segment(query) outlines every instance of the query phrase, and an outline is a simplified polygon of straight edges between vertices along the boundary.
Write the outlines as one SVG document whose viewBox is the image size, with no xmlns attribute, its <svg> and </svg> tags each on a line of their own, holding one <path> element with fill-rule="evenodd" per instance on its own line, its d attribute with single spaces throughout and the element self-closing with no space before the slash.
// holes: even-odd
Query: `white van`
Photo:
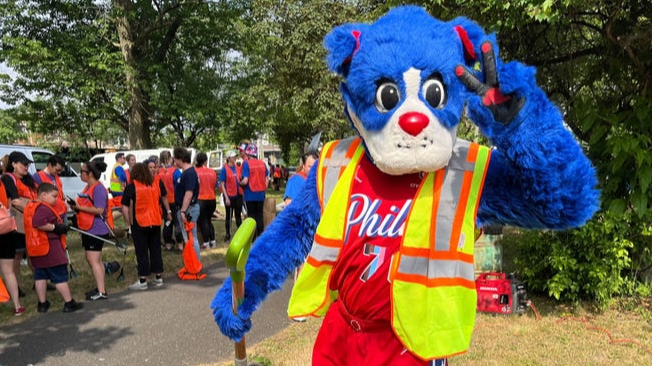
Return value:
<svg viewBox="0 0 652 366">
<path fill-rule="evenodd" d="M 207 163 L 207 167 L 211 168 L 211 169 L 215 170 L 219 177 L 220 172 L 222 168 L 225 163 L 225 155 L 222 150 L 212 150 L 207 153 L 208 160 Z"/>
<path fill-rule="evenodd" d="M 137 162 L 143 162 L 151 156 L 155 156 L 158 158 L 161 152 L 167 150 L 172 154 L 173 152 L 173 148 L 159 148 L 155 149 L 131 150 L 119 151 L 94 155 L 89 161 L 96 162 L 102 161 L 107 164 L 107 168 L 105 172 L 101 174 L 100 181 L 107 189 L 109 188 L 112 169 L 116 163 L 115 156 L 118 153 L 124 153 L 125 156 L 132 154 L 135 156 Z M 191 162 L 193 162 L 197 151 L 193 148 L 187 148 L 191 155 Z M 128 167 L 126 163 L 122 167 L 126 169 Z"/>
<path fill-rule="evenodd" d="M 22 153 L 35 163 L 29 165 L 28 172 L 33 175 L 37 172 L 45 168 L 49 159 L 54 153 L 51 151 L 46 149 L 24 145 L 0 145 L 0 158 L 14 151 L 22 152 Z M 64 194 L 70 197 L 75 197 L 82 191 L 86 184 L 81 179 L 78 172 L 77 172 L 67 163 L 64 169 L 59 176 L 63 186 Z"/>
</svg>

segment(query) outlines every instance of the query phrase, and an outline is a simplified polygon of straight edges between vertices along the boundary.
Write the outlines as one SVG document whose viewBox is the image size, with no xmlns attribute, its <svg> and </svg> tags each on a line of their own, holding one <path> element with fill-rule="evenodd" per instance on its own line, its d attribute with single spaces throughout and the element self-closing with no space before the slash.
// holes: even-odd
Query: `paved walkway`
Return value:
<svg viewBox="0 0 652 366">
<path fill-rule="evenodd" d="M 0 366 L 57 366 L 86 365 L 119 366 L 144 365 L 186 365 L 193 366 L 212 363 L 233 358 L 233 343 L 220 333 L 214 322 L 209 305 L 216 291 L 228 273 L 223 263 L 217 263 L 208 268 L 208 277 L 201 281 L 182 281 L 175 278 L 166 279 L 165 286 L 144 291 L 127 291 L 111 295 L 108 300 L 97 302 L 84 302 L 84 309 L 73 314 L 64 314 L 58 309 L 52 309 L 46 314 L 36 316 L 20 324 L 11 326 L 0 326 Z M 247 338 L 247 344 L 256 343 L 278 332 L 289 325 L 286 310 L 292 283 L 286 283 L 284 289 L 271 295 L 253 317 L 253 327 Z"/>
</svg>

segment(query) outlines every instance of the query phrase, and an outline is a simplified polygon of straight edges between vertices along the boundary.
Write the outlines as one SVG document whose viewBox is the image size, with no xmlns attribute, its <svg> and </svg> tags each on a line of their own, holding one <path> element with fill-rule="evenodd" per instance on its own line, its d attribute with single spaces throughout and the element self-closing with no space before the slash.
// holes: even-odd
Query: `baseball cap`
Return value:
<svg viewBox="0 0 652 366">
<path fill-rule="evenodd" d="M 245 150 L 247 147 L 248 146 L 247 143 L 242 143 L 238 146 L 238 150 L 241 151 L 245 151 Z"/>
<path fill-rule="evenodd" d="M 237 156 L 238 154 L 233 150 L 229 150 L 228 152 L 227 150 L 226 157 L 228 158 L 232 158 Z"/>
<path fill-rule="evenodd" d="M 14 151 L 9 154 L 9 162 L 11 163 L 15 162 L 19 162 L 25 165 L 27 165 L 33 163 L 33 161 L 28 158 L 27 157 L 24 153 L 18 151 Z"/>
<path fill-rule="evenodd" d="M 256 145 L 254 144 L 248 144 L 245 150 L 245 153 L 250 156 L 257 156 L 258 154 L 258 149 Z"/>
</svg>

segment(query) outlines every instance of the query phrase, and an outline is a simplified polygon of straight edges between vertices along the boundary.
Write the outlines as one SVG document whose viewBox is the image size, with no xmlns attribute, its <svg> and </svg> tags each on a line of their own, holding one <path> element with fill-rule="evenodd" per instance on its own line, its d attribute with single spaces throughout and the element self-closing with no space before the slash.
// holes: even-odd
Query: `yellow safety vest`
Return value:
<svg viewBox="0 0 652 366">
<path fill-rule="evenodd" d="M 406 221 L 404 235 L 398 252 L 393 255 L 390 271 L 392 315 L 391 323 L 395 334 L 406 348 L 420 358 L 426 360 L 437 359 L 463 353 L 468 349 L 474 324 L 476 304 L 473 259 L 475 219 L 490 155 L 489 148 L 458 139 L 448 166 L 435 172 L 427 173 L 423 178 Z M 322 219 L 317 228 L 312 248 L 292 292 L 288 311 L 289 317 L 322 316 L 337 296 L 336 290 L 329 288 L 331 271 L 339 256 L 345 237 L 346 221 L 354 175 L 364 152 L 359 137 L 328 143 L 322 151 L 317 172 L 317 186 L 322 212 Z"/>
<path fill-rule="evenodd" d="M 113 168 L 112 171 L 110 179 L 110 191 L 117 192 L 123 192 L 123 188 L 122 183 L 116 173 L 116 171 L 117 167 L 121 166 L 123 166 L 118 163 L 116 163 Z"/>
</svg>

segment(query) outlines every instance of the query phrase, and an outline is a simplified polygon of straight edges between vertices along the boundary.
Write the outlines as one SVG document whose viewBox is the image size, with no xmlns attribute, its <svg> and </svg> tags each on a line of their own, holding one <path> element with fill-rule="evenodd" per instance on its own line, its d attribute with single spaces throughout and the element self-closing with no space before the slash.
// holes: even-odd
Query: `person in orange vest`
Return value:
<svg viewBox="0 0 652 366">
<path fill-rule="evenodd" d="M 13 238 L 16 251 L 14 261 L 14 271 L 17 277 L 20 275 L 20 262 L 23 258 L 25 254 L 25 239 L 22 213 L 28 201 L 37 199 L 36 191 L 37 186 L 33 178 L 28 172 L 29 164 L 34 163 L 21 152 L 14 151 L 9 154 L 5 172 L 1 178 L 5 187 L 8 199 L 19 214 L 16 219 L 18 228 L 16 234 Z M 24 292 L 19 287 L 19 295 L 25 296 Z"/>
<path fill-rule="evenodd" d="M 51 155 L 45 168 L 34 174 L 33 178 L 37 184 L 48 183 L 55 185 L 58 190 L 59 196 L 55 205 L 55 208 L 60 217 L 64 220 L 64 224 L 67 220 L 67 214 L 68 208 L 63 190 L 62 183 L 59 177 L 60 173 L 65 169 L 66 162 L 60 155 Z"/>
<path fill-rule="evenodd" d="M 66 253 L 65 235 L 70 227 L 63 223 L 56 206 L 60 196 L 58 188 L 54 185 L 49 183 L 42 183 L 38 189 L 38 200 L 28 202 L 25 211 L 25 230 L 27 251 L 34 269 L 35 287 L 38 301 L 37 310 L 40 314 L 48 311 L 50 304 L 46 297 L 47 280 L 52 281 L 64 300 L 63 312 L 70 313 L 83 308 L 83 304 L 76 302 L 73 298 L 68 283 L 68 259 Z"/>
<path fill-rule="evenodd" d="M 278 164 L 277 163 L 273 169 L 273 182 L 275 190 L 280 190 L 280 183 L 282 175 L 282 171 L 280 165 Z"/>
<path fill-rule="evenodd" d="M 211 220 L 216 207 L 217 173 L 212 169 L 207 167 L 206 164 L 208 159 L 206 154 L 202 152 L 197 154 L 196 159 L 195 169 L 197 173 L 199 181 L 199 189 L 198 200 L 200 211 L 198 220 L 198 224 L 202 235 L 203 243 L 202 247 L 206 249 L 210 247 L 216 247 L 215 232 Z"/>
<path fill-rule="evenodd" d="M 106 171 L 107 165 L 103 162 L 85 162 L 80 171 L 82 180 L 87 184 L 77 199 L 76 205 L 70 207 L 77 212 L 77 224 L 79 229 L 99 237 L 108 239 L 110 235 L 109 228 L 113 223 L 107 191 L 99 181 L 102 172 Z M 92 301 L 108 299 L 105 286 L 105 268 L 102 259 L 102 252 L 104 241 L 82 233 L 81 237 L 87 263 L 91 268 L 96 284 L 96 288 L 86 292 L 86 299 Z"/>
<path fill-rule="evenodd" d="M 181 235 L 181 227 L 177 218 L 178 207 L 175 202 L 174 187 L 181 175 L 181 171 L 174 164 L 170 151 L 165 150 L 160 153 L 159 159 L 160 165 L 158 174 L 167 192 L 167 200 L 172 216 L 172 220 L 166 222 L 163 228 L 163 240 L 167 251 L 171 251 L 174 250 L 175 240 L 177 244 L 177 249 L 180 253 L 183 248 L 183 241 Z"/>
<path fill-rule="evenodd" d="M 135 155 L 131 154 L 127 154 L 125 158 L 126 158 L 126 162 L 129 168 L 125 169 L 126 180 L 126 184 L 132 183 L 131 182 L 131 170 L 136 163 L 136 159 Z"/>
<path fill-rule="evenodd" d="M 292 176 L 287 182 L 286 189 L 284 193 L 284 203 L 287 208 L 290 203 L 299 193 L 302 189 L 306 179 L 307 175 L 314 164 L 318 157 L 315 153 L 311 154 L 304 154 L 301 158 L 301 163 L 298 168 L 297 173 Z"/>
<path fill-rule="evenodd" d="M 254 218 L 256 222 L 256 237 L 261 235 L 264 229 L 263 216 L 263 208 L 265 197 L 265 192 L 267 183 L 268 169 L 263 161 L 257 159 L 258 149 L 255 144 L 248 144 L 245 153 L 249 158 L 243 162 L 242 169 L 242 178 L 239 183 L 244 189 L 244 199 L 248 216 Z"/>
<path fill-rule="evenodd" d="M 131 228 L 137 260 L 139 278 L 129 288 L 133 290 L 144 290 L 148 289 L 147 277 L 154 273 L 155 275 L 153 285 L 158 287 L 163 285 L 162 274 L 164 270 L 161 252 L 161 234 L 162 214 L 161 205 L 167 206 L 166 192 L 164 186 L 159 179 L 155 179 L 145 163 L 137 163 L 130 169 L 132 182 L 125 187 L 122 202 L 122 212 L 126 221 Z M 172 219 L 169 208 L 166 215 L 167 221 Z"/>
<path fill-rule="evenodd" d="M 15 231 L 0 235 L 0 271 L 2 275 L 14 307 L 14 315 L 19 316 L 25 312 L 25 308 L 21 304 L 20 300 L 18 283 L 16 274 L 14 270 L 14 263 L 16 255 L 16 242 L 19 240 L 16 238 L 17 232 Z M 6 189 L 3 178 L 0 182 L 0 205 L 9 209 L 11 202 L 8 198 Z M 8 156 L 4 156 L 3 162 L 0 166 L 0 173 L 4 173 L 4 169 L 8 160 Z"/>
<path fill-rule="evenodd" d="M 148 169 L 153 178 L 153 184 L 159 186 L 161 193 L 162 199 L 160 203 L 160 207 L 162 210 L 162 218 L 166 225 L 170 225 L 173 220 L 172 213 L 170 206 L 169 201 L 167 197 L 169 194 L 163 182 L 159 173 L 158 156 L 155 160 L 152 155 L 145 162 Z"/>
<path fill-rule="evenodd" d="M 237 153 L 232 150 L 226 153 L 226 162 L 220 172 L 219 183 L 220 190 L 223 196 L 226 211 L 225 224 L 226 233 L 224 241 L 227 242 L 231 239 L 231 225 L 232 217 L 235 215 L 236 229 L 240 226 L 242 221 L 243 189 L 238 185 L 241 178 L 241 167 L 235 165 L 235 160 Z"/>
</svg>

